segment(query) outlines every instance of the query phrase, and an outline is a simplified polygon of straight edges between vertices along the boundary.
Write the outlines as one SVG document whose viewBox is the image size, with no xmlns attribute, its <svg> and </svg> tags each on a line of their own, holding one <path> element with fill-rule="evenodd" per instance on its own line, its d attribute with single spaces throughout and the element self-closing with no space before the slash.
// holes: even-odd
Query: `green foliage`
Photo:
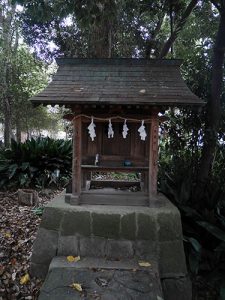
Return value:
<svg viewBox="0 0 225 300">
<path fill-rule="evenodd" d="M 44 209 L 44 207 L 37 207 L 39 208 L 32 209 L 32 210 L 35 215 L 42 216 Z"/>
<path fill-rule="evenodd" d="M 215 157 L 212 171 L 212 175 L 204 192 L 203 202 L 195 200 L 194 193 L 199 160 L 201 152 L 201 141 L 193 136 L 192 140 L 190 133 L 195 131 L 190 125 L 185 128 L 185 124 L 189 122 L 189 114 L 179 114 L 180 121 L 175 117 L 171 117 L 171 123 L 166 123 L 166 129 L 169 137 L 165 138 L 165 131 L 164 138 L 160 144 L 160 159 L 159 182 L 159 188 L 178 208 L 181 214 L 186 256 L 189 268 L 193 276 L 193 278 L 199 274 L 204 274 L 208 282 L 214 286 L 221 286 L 220 294 L 221 298 L 224 292 L 223 279 L 225 275 L 225 198 L 224 187 L 225 163 L 224 159 L 225 155 L 225 150 L 224 145 L 218 145 L 217 152 Z M 196 126 L 196 122 L 192 122 L 192 127 Z"/>
<path fill-rule="evenodd" d="M 71 176 L 72 154 L 72 148 L 71 141 L 55 140 L 48 138 L 39 138 L 36 140 L 32 139 L 28 140 L 24 143 L 18 143 L 12 140 L 11 149 L 0 149 L 0 187 L 27 187 L 29 186 L 44 187 L 48 185 L 64 185 L 68 181 Z M 59 170 L 59 177 L 57 177 L 57 170 Z"/>
<path fill-rule="evenodd" d="M 159 54 L 160 50 L 170 34 L 170 13 L 172 8 L 174 26 L 178 23 L 181 17 L 190 1 L 185 0 L 173 1 L 168 1 L 160 0 L 156 1 L 140 0 L 125 0 L 119 1 L 111 0 L 89 1 L 91 0 L 77 1 L 70 1 L 51 0 L 47 1 L 31 0 L 15 0 L 14 2 L 24 6 L 24 11 L 22 15 L 23 25 L 23 32 L 27 42 L 38 49 L 38 54 L 43 57 L 49 57 L 49 55 L 54 55 L 63 54 L 67 56 L 78 57 L 86 57 L 92 55 L 93 41 L 101 43 L 105 36 L 104 33 L 108 30 L 108 39 L 112 36 L 112 41 L 109 45 L 112 51 L 112 56 L 127 57 L 135 56 L 146 57 L 146 50 L 152 48 L 147 56 L 155 57 Z M 55 49 L 50 49 L 49 44 L 52 40 L 56 45 Z M 100 37 L 95 34 L 96 27 L 100 27 Z"/>
</svg>

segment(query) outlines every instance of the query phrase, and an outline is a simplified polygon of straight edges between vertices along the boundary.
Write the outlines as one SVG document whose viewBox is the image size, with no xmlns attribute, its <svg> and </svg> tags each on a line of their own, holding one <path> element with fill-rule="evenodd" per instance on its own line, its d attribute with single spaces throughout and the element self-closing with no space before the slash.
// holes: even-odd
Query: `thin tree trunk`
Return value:
<svg viewBox="0 0 225 300">
<path fill-rule="evenodd" d="M 21 124 L 19 120 L 17 120 L 16 125 L 16 140 L 17 142 L 21 142 Z"/>
<path fill-rule="evenodd" d="M 11 124 L 12 117 L 10 104 L 8 100 L 9 99 L 4 99 L 4 143 L 5 147 L 9 147 L 11 143 L 12 133 L 12 122 Z"/>
<path fill-rule="evenodd" d="M 177 24 L 174 28 L 174 29 L 167 41 L 165 43 L 158 57 L 159 58 L 163 58 L 168 54 L 170 49 L 174 43 L 177 38 L 179 34 L 182 30 L 186 23 L 188 18 L 197 4 L 198 2 L 198 0 L 191 0 L 191 1 L 184 12 L 181 18 Z"/>
<path fill-rule="evenodd" d="M 0 8 L 0 19 L 2 30 L 2 56 L 4 57 L 2 71 L 0 75 L 2 84 L 2 91 L 1 96 L 3 108 L 4 120 L 4 142 L 6 147 L 10 146 L 12 134 L 12 108 L 11 106 L 12 102 L 9 84 L 12 72 L 11 68 L 12 52 L 13 31 L 11 27 L 13 19 L 15 16 L 16 4 L 12 5 L 10 0 L 5 6 L 1 5 Z M 11 10 L 4 12 L 4 9 L 8 9 L 7 4 L 11 7 Z M 16 45 L 17 47 L 18 37 L 16 36 Z"/>
<path fill-rule="evenodd" d="M 215 43 L 212 62 L 212 69 L 211 92 L 211 96 L 207 105 L 207 114 L 205 130 L 204 142 L 202 152 L 202 154 L 197 182 L 194 198 L 199 201 L 201 199 L 209 177 L 212 165 L 214 154 L 216 149 L 218 128 L 219 128 L 221 117 L 221 105 L 220 100 L 222 91 L 224 68 L 225 42 L 225 9 L 221 12 L 219 26 Z"/>
</svg>

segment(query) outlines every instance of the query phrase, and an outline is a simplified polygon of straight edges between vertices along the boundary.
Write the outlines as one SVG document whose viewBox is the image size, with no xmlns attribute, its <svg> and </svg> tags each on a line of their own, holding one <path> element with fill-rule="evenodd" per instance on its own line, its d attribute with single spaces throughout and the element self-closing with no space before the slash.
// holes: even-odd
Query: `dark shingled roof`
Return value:
<svg viewBox="0 0 225 300">
<path fill-rule="evenodd" d="M 176 106 L 185 105 L 201 105 L 205 103 L 191 92 L 185 83 L 180 73 L 181 60 L 161 60 L 129 59 L 124 58 L 114 59 L 65 59 L 57 59 L 59 67 L 57 72 L 54 76 L 52 81 L 42 92 L 31 98 L 32 103 L 37 104 L 96 104 L 100 103 L 105 104 L 138 104 L 161 105 L 172 105 Z"/>
</svg>

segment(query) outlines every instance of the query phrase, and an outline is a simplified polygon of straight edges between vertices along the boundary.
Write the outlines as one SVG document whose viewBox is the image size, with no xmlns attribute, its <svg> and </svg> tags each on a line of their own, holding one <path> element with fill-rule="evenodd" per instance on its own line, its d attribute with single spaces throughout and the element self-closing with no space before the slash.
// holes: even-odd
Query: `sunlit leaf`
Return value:
<svg viewBox="0 0 225 300">
<path fill-rule="evenodd" d="M 76 290 L 80 292 L 82 292 L 83 289 L 82 288 L 81 284 L 77 283 L 73 283 L 69 286 Z"/>
<path fill-rule="evenodd" d="M 67 256 L 67 261 L 70 262 L 78 262 L 80 260 L 80 256 L 74 257 L 76 256 Z"/>
<path fill-rule="evenodd" d="M 149 262 L 145 261 L 140 261 L 138 262 L 139 266 L 144 267 L 151 267 L 151 264 Z"/>
<path fill-rule="evenodd" d="M 28 283 L 30 279 L 29 274 L 26 274 L 20 278 L 20 284 L 23 285 Z"/>
</svg>

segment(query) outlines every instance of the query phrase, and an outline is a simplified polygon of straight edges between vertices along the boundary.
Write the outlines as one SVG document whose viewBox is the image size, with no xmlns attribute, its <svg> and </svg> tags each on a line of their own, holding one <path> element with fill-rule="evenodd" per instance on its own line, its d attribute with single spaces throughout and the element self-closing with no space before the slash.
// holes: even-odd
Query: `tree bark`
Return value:
<svg viewBox="0 0 225 300">
<path fill-rule="evenodd" d="M 220 100 L 221 98 L 223 81 L 224 67 L 225 43 L 225 7 L 220 12 L 220 20 L 216 39 L 214 49 L 212 61 L 212 68 L 211 91 L 211 96 L 207 105 L 207 110 L 204 140 L 201 159 L 200 164 L 196 187 L 195 191 L 194 198 L 199 201 L 201 200 L 209 177 L 216 148 L 217 142 L 217 135 L 220 123 L 221 117 L 221 109 L 222 109 Z"/>
<path fill-rule="evenodd" d="M 3 100 L 4 102 L 4 136 L 4 143 L 5 147 L 9 147 L 11 143 L 12 133 L 12 115 L 10 102 L 7 98 L 7 96 L 5 96 Z"/>
<path fill-rule="evenodd" d="M 198 2 L 198 0 L 191 0 L 191 1 L 184 12 L 181 18 L 175 26 L 173 31 L 168 39 L 165 43 L 158 57 L 162 59 L 163 58 L 168 54 L 170 49 L 174 43 L 177 38 L 179 34 L 182 30 L 186 23 L 188 18 L 197 4 Z"/>
<path fill-rule="evenodd" d="M 6 147 L 10 146 L 12 134 L 12 111 L 11 104 L 12 100 L 11 98 L 9 82 L 11 78 L 11 71 L 12 73 L 11 67 L 12 53 L 15 48 L 13 49 L 13 39 L 14 30 L 12 27 L 13 18 L 15 17 L 16 5 L 12 5 L 11 1 L 8 1 L 8 3 L 0 6 L 0 23 L 2 30 L 2 58 L 3 56 L 2 65 L 2 70 L 0 75 L 2 84 L 2 91 L 1 96 L 4 118 L 4 143 Z M 14 43 L 14 46 L 17 46 L 17 42 L 18 40 L 16 35 L 16 45 Z M 7 11 L 8 7 L 12 8 Z"/>
<path fill-rule="evenodd" d="M 112 55 L 112 50 L 113 28 L 116 21 L 116 6 L 114 0 L 104 0 L 95 5 L 98 7 L 99 13 L 94 20 L 90 31 L 89 44 L 89 56 L 97 58 L 110 58 Z M 111 13 L 109 16 L 109 11 Z"/>
<path fill-rule="evenodd" d="M 16 125 L 16 140 L 17 142 L 21 142 L 21 124 L 19 120 L 17 120 Z"/>
</svg>

